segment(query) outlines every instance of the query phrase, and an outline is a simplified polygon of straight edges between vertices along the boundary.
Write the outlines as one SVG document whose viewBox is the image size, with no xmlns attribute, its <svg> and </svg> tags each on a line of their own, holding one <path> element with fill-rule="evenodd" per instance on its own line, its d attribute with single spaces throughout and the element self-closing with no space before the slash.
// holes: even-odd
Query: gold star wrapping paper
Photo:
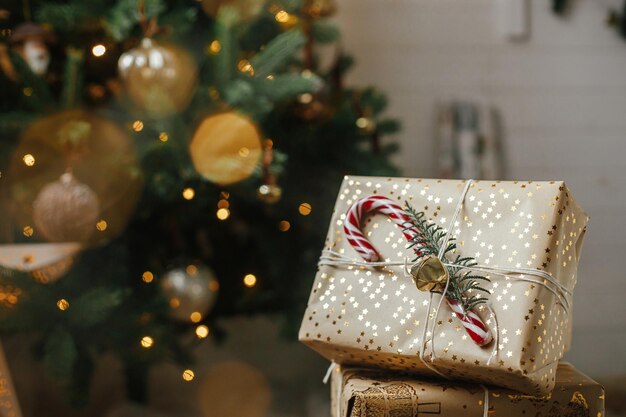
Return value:
<svg viewBox="0 0 626 417">
<path fill-rule="evenodd" d="M 580 372 L 569 363 L 560 363 L 557 368 L 555 389 L 549 394 L 538 397 L 529 396 L 503 389 L 487 387 L 488 392 L 482 387 L 477 385 L 416 379 L 406 375 L 399 375 L 388 372 L 347 367 L 335 370 L 332 375 L 331 394 L 331 416 L 336 417 L 414 417 L 424 415 L 438 415 L 442 417 L 464 416 L 469 417 L 495 416 L 518 417 L 538 416 L 545 417 L 604 417 L 604 389 L 596 382 Z"/>
<path fill-rule="evenodd" d="M 363 266 L 320 264 L 299 333 L 300 340 L 327 358 L 339 364 L 365 366 L 432 375 L 436 372 L 451 379 L 473 381 L 500 386 L 531 395 L 543 395 L 553 390 L 558 362 L 570 347 L 572 322 L 572 297 L 559 298 L 548 280 L 529 275 L 482 273 L 492 281 L 484 284 L 490 293 L 488 302 L 476 311 L 491 330 L 495 340 L 484 348 L 474 344 L 445 302 L 437 309 L 440 296 L 420 291 L 402 266 L 367 267 Z M 579 256 L 588 217 L 578 205 L 563 182 L 505 181 L 475 181 L 468 190 L 460 214 L 451 230 L 458 243 L 457 255 L 474 257 L 481 267 L 527 268 L 547 272 L 569 291 L 574 289 Z M 403 206 L 405 201 L 447 230 L 466 182 L 461 180 L 354 177 L 345 177 L 338 195 L 324 249 L 356 261 L 361 260 L 344 235 L 343 224 L 347 210 L 357 199 L 371 195 L 383 195 Z M 379 212 L 363 218 L 363 232 L 387 263 L 414 259 L 400 228 Z"/>
</svg>

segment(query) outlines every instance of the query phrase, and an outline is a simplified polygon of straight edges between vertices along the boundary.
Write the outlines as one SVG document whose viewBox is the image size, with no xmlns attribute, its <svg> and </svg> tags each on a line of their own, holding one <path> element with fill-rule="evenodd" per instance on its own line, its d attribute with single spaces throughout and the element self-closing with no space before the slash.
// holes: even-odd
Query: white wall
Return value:
<svg viewBox="0 0 626 417">
<path fill-rule="evenodd" d="M 433 157 L 433 111 L 436 100 L 458 97 L 477 97 L 487 99 L 499 108 L 504 117 L 510 179 L 564 179 L 578 200 L 592 217 L 586 240 L 576 295 L 574 343 L 568 359 L 593 376 L 626 372 L 626 277 L 623 264 L 626 257 L 626 43 L 604 24 L 608 6 L 622 3 L 596 0 L 576 1 L 571 15 L 565 19 L 557 18 L 549 9 L 550 1 L 538 0 L 531 2 L 531 39 L 525 43 L 511 43 L 500 37 L 497 28 L 497 0 L 339 0 L 339 22 L 343 30 L 345 49 L 354 54 L 357 64 L 348 81 L 355 84 L 374 84 L 389 93 L 391 104 L 389 114 L 399 116 L 405 128 L 399 136 L 403 149 L 398 161 L 408 176 L 434 176 L 436 172 Z"/>
</svg>

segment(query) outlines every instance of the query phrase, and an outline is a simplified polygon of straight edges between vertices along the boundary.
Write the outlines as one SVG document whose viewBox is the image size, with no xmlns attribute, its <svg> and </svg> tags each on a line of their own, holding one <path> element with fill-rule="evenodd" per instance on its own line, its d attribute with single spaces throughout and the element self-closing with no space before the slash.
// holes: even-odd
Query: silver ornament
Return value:
<svg viewBox="0 0 626 417">
<path fill-rule="evenodd" d="M 163 292 L 168 300 L 170 308 L 170 316 L 177 320 L 190 322 L 197 322 L 201 320 L 205 317 L 215 303 L 219 286 L 218 282 L 212 270 L 207 266 L 197 263 L 192 263 L 183 267 L 179 267 L 168 270 L 160 280 L 160 284 Z"/>
<path fill-rule="evenodd" d="M 97 195 L 90 187 L 76 179 L 71 173 L 67 171 L 56 181 L 44 186 L 33 203 L 33 220 L 37 230 L 48 240 L 54 242 L 85 242 L 96 229 L 96 223 L 100 214 L 100 205 Z"/>
</svg>

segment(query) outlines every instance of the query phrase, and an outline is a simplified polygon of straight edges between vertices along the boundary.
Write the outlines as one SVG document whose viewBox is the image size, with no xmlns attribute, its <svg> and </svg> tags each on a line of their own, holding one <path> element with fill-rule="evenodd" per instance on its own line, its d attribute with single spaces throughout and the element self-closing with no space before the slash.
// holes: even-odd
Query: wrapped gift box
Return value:
<svg viewBox="0 0 626 417">
<path fill-rule="evenodd" d="M 475 417 L 492 416 L 521 417 L 537 416 L 546 417 L 604 417 L 604 390 L 599 384 L 577 370 L 569 363 L 560 363 L 557 368 L 555 389 L 545 396 L 535 397 L 521 394 L 508 390 L 477 385 L 429 380 L 419 380 L 414 377 L 383 371 L 346 367 L 336 369 L 332 376 L 331 393 L 331 414 L 335 417 L 415 417 L 424 415 L 438 415 L 444 417 L 454 417 L 458 416 Z"/>
<path fill-rule="evenodd" d="M 532 395 L 541 395 L 551 391 L 554 385 L 557 364 L 569 347 L 571 336 L 571 294 L 577 279 L 577 266 L 588 217 L 576 202 L 563 182 L 475 181 L 467 188 L 457 221 L 450 228 L 450 223 L 466 185 L 465 181 L 449 180 L 359 177 L 345 177 L 332 216 L 323 253 L 354 260 L 339 264 L 320 263 L 299 334 L 301 341 L 338 364 L 356 364 L 493 384 Z M 384 260 L 395 265 L 371 266 L 358 264 L 360 257 L 347 240 L 343 229 L 347 210 L 356 200 L 369 195 L 386 196 L 402 205 L 405 201 L 442 227 L 448 228 L 458 244 L 457 254 L 474 257 L 478 264 L 498 272 L 483 274 L 492 281 L 485 284 L 490 293 L 488 302 L 475 310 L 494 335 L 492 344 L 482 347 L 474 344 L 446 303 L 437 308 L 439 296 L 418 290 L 412 278 L 406 274 L 402 261 L 415 258 L 400 228 L 384 215 L 374 212 L 363 220 L 364 233 Z M 529 270 L 530 274 L 501 272 L 521 268 Z"/>
</svg>

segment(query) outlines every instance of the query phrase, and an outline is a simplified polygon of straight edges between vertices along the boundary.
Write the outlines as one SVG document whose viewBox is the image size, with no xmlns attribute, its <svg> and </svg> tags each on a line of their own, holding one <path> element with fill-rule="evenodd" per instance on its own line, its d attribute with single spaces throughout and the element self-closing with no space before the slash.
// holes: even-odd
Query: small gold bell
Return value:
<svg viewBox="0 0 626 417">
<path fill-rule="evenodd" d="M 413 265 L 410 270 L 412 276 L 418 289 L 422 291 L 443 291 L 449 278 L 449 274 L 447 269 L 437 257 L 430 255 L 423 258 L 420 262 Z"/>
</svg>

